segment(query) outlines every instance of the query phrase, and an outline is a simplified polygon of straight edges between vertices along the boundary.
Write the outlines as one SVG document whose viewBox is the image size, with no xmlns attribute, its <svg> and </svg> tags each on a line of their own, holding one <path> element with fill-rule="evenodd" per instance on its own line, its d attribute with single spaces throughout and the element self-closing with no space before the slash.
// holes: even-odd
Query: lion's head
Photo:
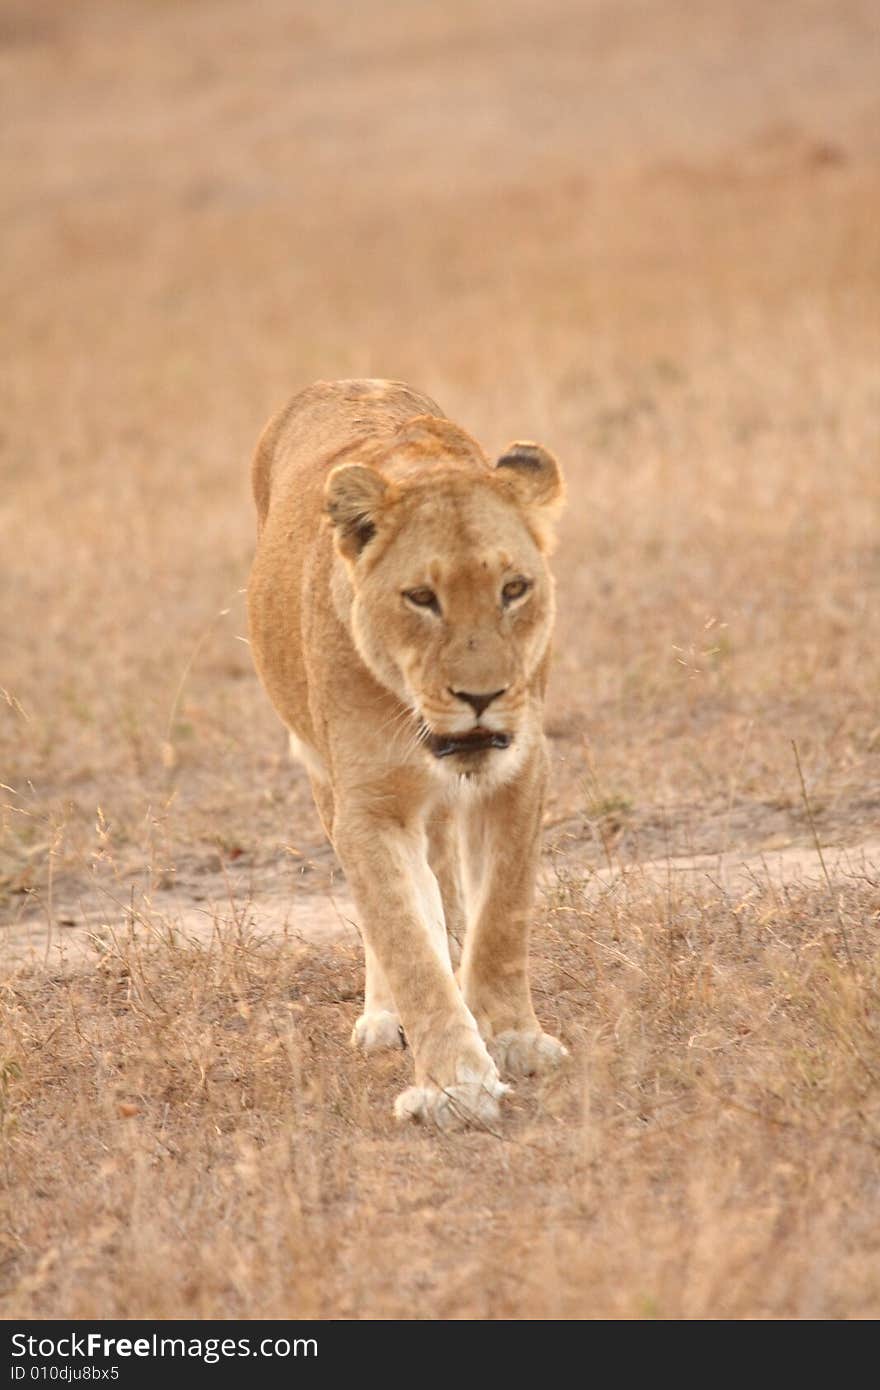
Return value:
<svg viewBox="0 0 880 1390">
<path fill-rule="evenodd" d="M 346 598 L 352 635 L 360 655 L 377 680 L 396 695 L 410 711 L 425 753 L 443 767 L 469 775 L 514 767 L 535 733 L 531 697 L 540 683 L 554 619 L 554 586 L 545 558 L 551 546 L 552 521 L 562 500 L 563 486 L 557 463 L 547 451 L 532 443 L 513 443 L 492 466 L 469 436 L 447 422 L 427 416 L 407 425 L 383 456 L 336 466 L 327 478 L 326 501 L 338 551 L 345 561 L 350 594 Z"/>
</svg>

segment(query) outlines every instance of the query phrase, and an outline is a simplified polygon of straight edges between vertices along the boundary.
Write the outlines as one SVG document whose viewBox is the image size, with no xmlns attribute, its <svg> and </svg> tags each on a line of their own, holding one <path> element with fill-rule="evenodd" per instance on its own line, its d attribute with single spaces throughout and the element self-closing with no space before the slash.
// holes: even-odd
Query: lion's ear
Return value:
<svg viewBox="0 0 880 1390">
<path fill-rule="evenodd" d="M 346 464 L 334 468 L 329 475 L 325 489 L 326 510 L 335 528 L 339 551 L 349 560 L 354 561 L 376 534 L 378 520 L 386 497 L 388 482 L 375 470 L 362 464 Z"/>
<path fill-rule="evenodd" d="M 546 523 L 552 522 L 564 499 L 564 485 L 560 468 L 554 456 L 540 445 L 530 442 L 518 441 L 510 444 L 497 461 L 496 468 L 502 475 L 506 487 L 522 507 L 531 512 L 540 514 L 542 534 L 549 535 Z"/>
<path fill-rule="evenodd" d="M 497 461 L 496 468 L 511 470 L 511 481 L 522 502 L 528 505 L 551 505 L 562 499 L 563 487 L 561 472 L 554 456 L 540 445 L 530 442 L 518 441 L 510 444 Z"/>
</svg>

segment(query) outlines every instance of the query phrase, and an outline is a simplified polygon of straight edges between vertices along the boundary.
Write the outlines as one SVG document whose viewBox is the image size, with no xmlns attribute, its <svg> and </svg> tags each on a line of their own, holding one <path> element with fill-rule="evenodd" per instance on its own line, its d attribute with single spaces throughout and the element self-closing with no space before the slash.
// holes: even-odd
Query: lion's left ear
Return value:
<svg viewBox="0 0 880 1390">
<path fill-rule="evenodd" d="M 528 511 L 540 513 L 541 531 L 548 535 L 546 524 L 554 519 L 564 500 L 564 484 L 559 466 L 554 456 L 540 445 L 530 442 L 518 441 L 511 444 L 498 459 L 496 467 L 503 475 L 506 488 L 510 490 L 518 503 Z"/>
<path fill-rule="evenodd" d="M 511 470 L 511 481 L 523 504 L 541 506 L 552 505 L 562 500 L 563 483 L 560 469 L 554 456 L 540 445 L 530 442 L 518 441 L 509 445 L 497 461 L 496 468 Z"/>
</svg>

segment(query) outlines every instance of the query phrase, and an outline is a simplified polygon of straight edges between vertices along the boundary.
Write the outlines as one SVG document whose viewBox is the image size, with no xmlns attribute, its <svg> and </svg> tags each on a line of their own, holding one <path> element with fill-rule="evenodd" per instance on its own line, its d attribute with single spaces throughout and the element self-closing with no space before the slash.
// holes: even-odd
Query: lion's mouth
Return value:
<svg viewBox="0 0 880 1390">
<path fill-rule="evenodd" d="M 509 734 L 477 727 L 463 734 L 429 734 L 426 741 L 428 747 L 435 757 L 442 758 L 458 754 L 473 754 L 492 749 L 504 749 L 510 746 L 513 737 Z"/>
</svg>

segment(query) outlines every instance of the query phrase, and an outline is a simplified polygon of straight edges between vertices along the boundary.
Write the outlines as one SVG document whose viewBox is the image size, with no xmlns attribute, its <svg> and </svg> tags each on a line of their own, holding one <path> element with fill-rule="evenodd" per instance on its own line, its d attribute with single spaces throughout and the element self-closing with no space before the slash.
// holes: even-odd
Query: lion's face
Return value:
<svg viewBox="0 0 880 1390">
<path fill-rule="evenodd" d="M 553 583 L 545 560 L 548 512 L 561 496 L 561 483 L 555 461 L 541 449 L 514 445 L 495 468 L 478 475 L 451 470 L 395 485 L 375 470 L 352 464 L 335 470 L 328 485 L 328 506 L 337 527 L 337 544 L 347 562 L 352 589 L 351 630 L 360 655 L 378 680 L 397 695 L 413 716 L 389 733 L 389 744 L 406 742 L 442 769 L 472 776 L 513 770 L 535 733 L 531 694 L 550 641 L 554 614 Z"/>
</svg>

